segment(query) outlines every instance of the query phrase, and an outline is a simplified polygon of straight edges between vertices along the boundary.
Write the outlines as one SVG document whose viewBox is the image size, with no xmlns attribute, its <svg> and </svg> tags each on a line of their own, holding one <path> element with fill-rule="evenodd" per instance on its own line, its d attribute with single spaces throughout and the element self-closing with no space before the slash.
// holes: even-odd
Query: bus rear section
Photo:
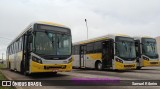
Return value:
<svg viewBox="0 0 160 89">
<path fill-rule="evenodd" d="M 128 69 L 134 69 L 136 68 L 135 53 L 135 49 L 134 42 L 133 38 L 120 36 L 105 36 L 107 37 L 96 40 L 96 38 L 93 40 L 84 41 L 77 43 L 74 44 L 72 48 L 74 62 L 73 60 L 73 67 L 84 68 L 94 68 L 98 70 L 107 69 L 125 70 Z"/>
<path fill-rule="evenodd" d="M 136 52 L 137 58 L 137 69 L 141 69 L 142 67 L 155 66 L 160 66 L 159 56 L 157 50 L 157 44 L 156 39 L 149 37 L 135 37 Z"/>
<path fill-rule="evenodd" d="M 18 71 L 24 73 L 22 74 L 27 74 L 43 72 L 55 72 L 53 73 L 60 72 L 64 72 L 64 71 L 68 72 L 72 70 L 72 52 L 71 54 L 72 39 L 71 32 L 69 28 L 64 26 L 46 22 L 35 22 L 37 23 L 33 23 L 26 28 L 24 32 L 23 32 L 8 46 L 7 51 L 7 57 L 8 67 L 9 69 Z"/>
</svg>

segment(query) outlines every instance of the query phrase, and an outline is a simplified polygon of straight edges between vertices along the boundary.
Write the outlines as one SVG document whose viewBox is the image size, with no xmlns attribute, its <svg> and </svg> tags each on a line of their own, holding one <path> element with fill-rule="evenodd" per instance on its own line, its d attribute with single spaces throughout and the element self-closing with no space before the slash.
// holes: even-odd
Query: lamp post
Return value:
<svg viewBox="0 0 160 89">
<path fill-rule="evenodd" d="M 88 38 L 88 30 L 87 19 L 85 19 L 87 31 L 87 40 Z"/>
</svg>

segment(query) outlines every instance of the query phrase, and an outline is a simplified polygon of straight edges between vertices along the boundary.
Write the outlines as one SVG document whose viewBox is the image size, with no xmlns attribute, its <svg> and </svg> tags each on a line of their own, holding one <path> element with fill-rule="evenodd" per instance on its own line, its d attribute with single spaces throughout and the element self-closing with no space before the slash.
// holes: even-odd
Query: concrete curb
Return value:
<svg viewBox="0 0 160 89">
<path fill-rule="evenodd" d="M 4 71 L 0 69 L 0 72 L 9 80 L 14 80 L 8 76 L 2 72 Z M 18 86 L 13 86 L 17 89 L 24 89 L 22 87 Z"/>
</svg>

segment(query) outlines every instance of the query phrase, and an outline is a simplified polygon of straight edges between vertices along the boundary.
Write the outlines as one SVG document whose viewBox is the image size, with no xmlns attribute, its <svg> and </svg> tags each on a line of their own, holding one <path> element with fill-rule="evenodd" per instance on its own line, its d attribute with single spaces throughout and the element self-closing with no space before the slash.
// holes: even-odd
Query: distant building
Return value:
<svg viewBox="0 0 160 89">
<path fill-rule="evenodd" d="M 160 58 L 160 36 L 158 36 L 157 38 L 156 36 L 157 45 L 158 53 Z"/>
</svg>

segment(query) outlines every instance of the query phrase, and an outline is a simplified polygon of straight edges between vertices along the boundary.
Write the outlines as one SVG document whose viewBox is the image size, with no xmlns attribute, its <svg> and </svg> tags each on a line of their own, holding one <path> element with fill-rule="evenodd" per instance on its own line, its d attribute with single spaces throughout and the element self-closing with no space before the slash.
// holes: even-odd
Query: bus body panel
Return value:
<svg viewBox="0 0 160 89">
<path fill-rule="evenodd" d="M 83 67 L 82 68 L 95 68 L 95 65 L 96 61 L 101 61 L 102 63 L 102 56 L 101 58 L 102 54 L 100 53 L 96 54 L 89 54 L 87 55 L 87 59 L 85 59 L 85 66 Z M 128 61 L 123 61 L 123 63 L 118 62 L 114 60 L 111 61 L 113 61 L 113 65 L 112 69 L 124 70 L 129 69 L 136 69 L 136 65 L 137 65 L 135 61 L 127 62 Z M 77 67 L 80 68 L 82 67 L 80 66 L 79 62 L 80 60 L 78 55 L 73 55 L 74 60 L 73 63 L 73 67 Z"/>
<path fill-rule="evenodd" d="M 81 56 L 78 55 L 72 55 L 73 61 L 73 67 L 80 67 L 79 57 Z"/>
<path fill-rule="evenodd" d="M 109 36 L 105 36 L 93 39 L 80 42 L 78 42 L 74 44 L 72 49 L 73 55 L 73 59 L 74 59 L 73 63 L 73 67 L 84 68 L 96 68 L 97 63 L 101 62 L 102 63 L 104 64 L 102 65 L 106 65 L 102 68 L 107 69 L 116 69 L 120 70 L 131 69 L 136 69 L 136 63 L 135 58 L 129 58 L 129 60 L 124 60 L 120 58 L 119 59 L 123 60 L 123 63 L 117 62 L 116 59 L 118 57 L 114 54 L 116 54 L 115 49 L 116 51 L 115 46 L 116 48 L 115 43 L 116 43 L 115 40 L 115 36 L 113 35 L 107 35 Z M 92 45 L 93 45 L 94 51 L 91 50 Z M 105 57 L 109 58 L 106 60 L 104 60 Z M 133 42 L 134 44 L 134 39 L 132 38 L 131 38 Z M 124 38 L 125 40 L 125 35 Z M 130 37 L 129 40 L 130 42 Z M 106 49 L 106 53 L 105 51 Z"/>
<path fill-rule="evenodd" d="M 62 47 L 58 49 L 61 51 L 68 43 L 69 47 L 68 45 L 67 51 L 71 49 L 68 48 L 72 45 L 71 37 L 71 32 L 69 28 L 63 25 L 58 24 L 49 22 L 45 22 L 41 21 L 40 22 L 36 22 L 31 24 L 20 34 L 11 42 L 7 48 L 6 54 L 7 66 L 9 68 L 16 71 L 29 73 L 46 72 L 64 72 L 62 71 L 70 72 L 72 69 L 72 61 L 71 54 L 67 54 L 67 57 L 63 58 L 64 55 L 66 55 L 65 53 L 61 53 L 61 54 L 58 59 L 60 60 L 51 60 L 54 59 L 54 55 L 52 55 L 53 57 L 49 59 L 41 57 L 39 54 L 33 52 L 36 52 L 31 48 L 36 46 L 34 45 L 33 47 L 34 39 L 35 35 L 34 37 L 35 32 L 38 32 L 47 33 L 47 31 L 52 32 L 56 32 L 56 37 L 60 37 L 57 39 L 61 39 L 63 44 L 58 44 L 58 47 Z M 47 48 L 46 46 L 42 46 L 42 44 L 48 45 L 48 44 L 42 41 L 41 45 L 37 46 L 39 47 L 41 51 L 48 50 Z M 40 61 L 43 63 L 39 63 L 33 59 L 33 57 L 34 55 L 34 58 L 40 58 Z M 50 38 L 51 34 L 48 34 L 48 42 L 51 42 Z M 47 54 L 40 54 L 46 57 L 50 57 L 50 54 L 46 55 Z M 62 39 L 62 36 L 68 36 L 67 40 L 63 37 Z M 52 71 L 55 69 L 56 69 L 56 71 Z M 73 51 L 69 51 L 70 53 Z M 65 44 L 63 43 L 64 41 L 65 43 Z M 51 54 L 53 52 L 52 50 Z M 40 39 L 39 42 L 41 41 Z M 46 48 L 42 48 L 45 47 L 46 47 Z M 36 55 L 33 54 L 38 54 Z M 69 45 L 70 43 L 71 45 Z M 60 58 L 61 56 L 61 60 Z M 61 67 L 62 65 L 62 69 Z M 53 70 L 52 68 L 53 66 Z M 65 35 L 62 35 L 63 34 Z M 25 67 L 27 68 L 24 68 Z"/>
<path fill-rule="evenodd" d="M 16 69 L 17 71 L 21 71 L 21 65 L 23 52 L 21 51 L 22 52 L 18 52 L 17 55 L 16 60 L 17 58 L 17 65 Z"/>
<path fill-rule="evenodd" d="M 140 48 L 135 50 L 139 53 L 137 54 L 140 54 L 140 57 L 138 57 L 137 62 L 137 67 L 144 67 L 153 66 L 151 67 L 156 66 L 160 66 L 160 63 L 159 58 L 151 58 L 147 56 L 143 53 L 143 48 L 144 44 L 142 40 L 143 39 L 150 39 L 155 40 L 155 44 L 156 44 L 156 40 L 154 38 L 150 37 L 134 37 L 135 42 L 138 44 L 137 47 L 140 46 L 138 47 Z M 158 48 L 154 46 L 156 50 Z M 137 43 L 138 42 L 140 43 Z"/>
<path fill-rule="evenodd" d="M 137 67 L 144 67 L 153 66 L 151 67 L 156 66 L 160 66 L 160 61 L 158 59 L 154 59 L 146 60 L 143 58 L 143 55 L 142 58 L 138 58 L 139 62 L 137 62 Z"/>
<path fill-rule="evenodd" d="M 12 54 L 13 55 L 9 55 L 9 64 L 11 69 L 14 70 L 15 66 L 14 61 L 14 55 Z"/>
<path fill-rule="evenodd" d="M 136 63 L 135 62 L 128 64 L 130 63 L 124 63 L 126 64 L 118 62 L 116 60 L 115 64 L 115 68 L 114 69 L 124 70 L 131 69 L 136 69 Z"/>
<path fill-rule="evenodd" d="M 95 68 L 95 65 L 96 61 L 101 61 L 102 63 L 102 53 L 95 53 L 91 54 L 86 54 L 87 58 L 86 56 L 86 67 L 91 68 Z"/>
<path fill-rule="evenodd" d="M 160 61 L 158 59 L 157 62 L 155 59 L 151 59 L 156 61 L 152 61 L 150 59 L 150 61 L 142 59 L 145 60 L 143 62 L 144 64 L 143 65 L 144 67 L 151 66 L 160 66 Z"/>
</svg>

